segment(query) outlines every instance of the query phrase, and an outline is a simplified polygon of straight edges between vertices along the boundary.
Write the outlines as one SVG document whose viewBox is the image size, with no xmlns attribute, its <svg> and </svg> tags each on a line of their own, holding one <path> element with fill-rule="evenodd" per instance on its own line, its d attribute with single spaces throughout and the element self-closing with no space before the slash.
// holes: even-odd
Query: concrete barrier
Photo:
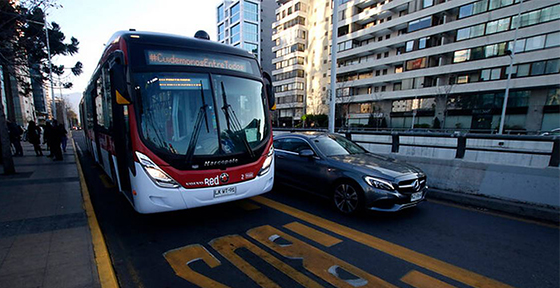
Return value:
<svg viewBox="0 0 560 288">
<path fill-rule="evenodd" d="M 413 165 L 423 170 L 428 176 L 428 185 L 433 188 L 448 191 L 476 195 L 480 195 L 498 199 L 506 200 L 547 207 L 555 209 L 560 208 L 560 172 L 558 168 L 554 167 L 540 168 L 520 167 L 505 165 L 473 162 L 469 161 L 452 159 L 442 159 L 422 157 L 406 156 L 395 154 L 389 154 L 390 156 Z"/>
</svg>

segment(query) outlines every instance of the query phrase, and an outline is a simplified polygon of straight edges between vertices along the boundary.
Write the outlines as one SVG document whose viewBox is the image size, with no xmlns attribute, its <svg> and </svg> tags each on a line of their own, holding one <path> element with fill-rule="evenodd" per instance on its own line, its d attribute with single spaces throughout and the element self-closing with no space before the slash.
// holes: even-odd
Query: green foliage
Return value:
<svg viewBox="0 0 560 288">
<path fill-rule="evenodd" d="M 414 128 L 430 128 L 430 124 L 424 123 L 420 124 L 414 124 Z"/>
<path fill-rule="evenodd" d="M 46 37 L 44 27 L 44 7 L 56 7 L 55 2 L 47 0 L 39 1 L 20 1 L 15 6 L 12 1 L 0 1 L 0 64 L 6 67 L 8 71 L 14 75 L 23 89 L 21 93 L 28 95 L 31 90 L 29 78 L 33 77 L 36 82 L 44 83 L 48 78 L 49 68 Z M 66 43 L 66 37 L 57 23 L 51 22 L 48 30 L 51 58 L 58 55 L 67 56 L 75 55 L 79 50 L 79 41 L 73 37 Z M 64 75 L 65 65 L 52 65 L 52 72 L 57 75 Z M 73 75 L 81 75 L 83 66 L 81 62 L 77 62 L 75 66 L 70 68 Z M 30 67 L 36 67 L 35 73 L 31 73 Z M 63 83 L 63 86 L 68 87 L 72 83 Z"/>
<path fill-rule="evenodd" d="M 305 122 L 305 127 L 327 127 L 328 125 L 328 116 L 324 114 L 315 114 L 317 115 L 311 114 L 307 114 L 302 117 L 302 120 L 306 121 Z"/>
</svg>

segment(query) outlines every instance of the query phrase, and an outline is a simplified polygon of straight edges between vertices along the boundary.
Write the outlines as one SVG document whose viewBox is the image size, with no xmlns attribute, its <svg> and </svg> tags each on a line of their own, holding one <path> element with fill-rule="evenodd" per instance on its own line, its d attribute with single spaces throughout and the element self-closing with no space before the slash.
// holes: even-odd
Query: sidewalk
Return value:
<svg viewBox="0 0 560 288">
<path fill-rule="evenodd" d="M 55 162 L 46 157 L 50 152 L 44 151 L 45 157 L 36 157 L 31 144 L 23 142 L 24 157 L 14 157 L 17 174 L 9 176 L 0 174 L 0 287 L 100 287 L 98 274 L 95 262 L 91 236 L 86 214 L 83 208 L 80 181 L 73 149 L 70 139 L 63 161 Z M 0 173 L 4 172 L 0 164 Z"/>
</svg>

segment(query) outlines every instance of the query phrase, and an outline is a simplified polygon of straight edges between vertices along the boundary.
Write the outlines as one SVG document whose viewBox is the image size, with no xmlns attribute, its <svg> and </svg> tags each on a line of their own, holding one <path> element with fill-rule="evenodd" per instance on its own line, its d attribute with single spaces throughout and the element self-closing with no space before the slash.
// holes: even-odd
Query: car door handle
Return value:
<svg viewBox="0 0 560 288">
<path fill-rule="evenodd" d="M 277 154 L 276 156 L 278 157 L 276 158 L 283 159 L 285 158 L 285 156 Z"/>
</svg>

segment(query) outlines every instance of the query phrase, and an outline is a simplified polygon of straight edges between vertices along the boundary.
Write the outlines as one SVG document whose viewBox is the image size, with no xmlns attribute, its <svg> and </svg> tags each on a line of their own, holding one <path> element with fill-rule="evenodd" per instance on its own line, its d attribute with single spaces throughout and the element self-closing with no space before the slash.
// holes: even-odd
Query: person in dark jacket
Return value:
<svg viewBox="0 0 560 288">
<path fill-rule="evenodd" d="M 62 137 L 62 133 L 59 128 L 57 120 L 53 120 L 52 129 L 51 127 L 50 136 L 50 143 L 51 151 L 54 157 L 54 161 L 62 161 L 63 157 L 61 147 Z"/>
<path fill-rule="evenodd" d="M 27 132 L 28 140 L 29 143 L 33 144 L 35 153 L 36 153 L 36 156 L 43 156 L 42 150 L 40 144 L 40 133 L 41 133 L 39 129 L 33 121 L 29 121 Z"/>
<path fill-rule="evenodd" d="M 61 135 L 61 141 L 62 149 L 65 153 L 66 151 L 68 138 L 67 137 L 67 133 L 68 133 L 63 124 L 59 124 L 59 127 L 58 127 L 60 135 Z"/>
<path fill-rule="evenodd" d="M 50 142 L 52 141 L 51 136 L 52 130 L 52 126 L 49 120 L 47 122 L 44 129 L 43 138 L 43 144 L 47 144 L 47 150 L 51 151 L 50 152 L 48 156 L 46 156 L 50 158 L 54 156 L 52 150 L 51 148 L 50 150 L 51 144 Z"/>
<path fill-rule="evenodd" d="M 10 121 L 7 121 L 9 134 L 10 141 L 12 145 L 13 145 L 15 149 L 15 153 L 14 156 L 23 156 L 23 150 L 21 144 L 21 137 L 23 133 L 23 129 L 18 125 L 17 124 Z"/>
</svg>

